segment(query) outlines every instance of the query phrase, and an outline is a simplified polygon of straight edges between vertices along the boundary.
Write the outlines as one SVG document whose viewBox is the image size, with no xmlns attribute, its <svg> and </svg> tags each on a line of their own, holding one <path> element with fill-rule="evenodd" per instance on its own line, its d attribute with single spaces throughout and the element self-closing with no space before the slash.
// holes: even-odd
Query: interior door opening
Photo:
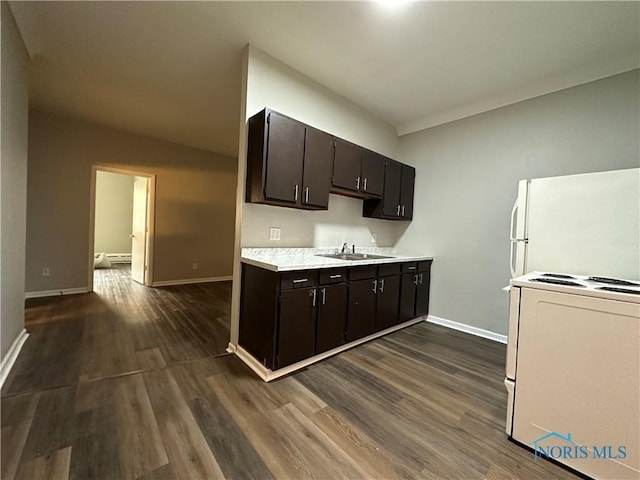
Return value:
<svg viewBox="0 0 640 480">
<path fill-rule="evenodd" d="M 127 268 L 130 264 L 131 280 L 146 286 L 152 286 L 153 213 L 155 186 L 155 175 L 105 167 L 94 166 L 92 174 L 91 217 L 90 225 L 89 280 L 89 289 L 93 291 L 96 270 L 102 268 Z"/>
</svg>

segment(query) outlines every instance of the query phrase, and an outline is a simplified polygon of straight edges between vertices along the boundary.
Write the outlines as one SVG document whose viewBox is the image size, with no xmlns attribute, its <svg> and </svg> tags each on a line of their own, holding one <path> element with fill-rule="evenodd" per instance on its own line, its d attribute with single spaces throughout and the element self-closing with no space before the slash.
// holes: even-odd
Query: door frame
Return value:
<svg viewBox="0 0 640 480">
<path fill-rule="evenodd" d="M 88 291 L 93 291 L 94 269 L 95 219 L 95 205 L 97 173 L 100 171 L 105 172 L 121 174 L 132 176 L 144 177 L 148 179 L 147 206 L 147 216 L 146 220 L 147 230 L 145 250 L 145 264 L 147 268 L 144 281 L 144 286 L 152 286 L 153 280 L 153 251 L 155 236 L 155 203 L 156 181 L 156 174 L 115 167 L 99 165 L 92 165 L 90 189 L 90 210 L 88 251 Z"/>
</svg>

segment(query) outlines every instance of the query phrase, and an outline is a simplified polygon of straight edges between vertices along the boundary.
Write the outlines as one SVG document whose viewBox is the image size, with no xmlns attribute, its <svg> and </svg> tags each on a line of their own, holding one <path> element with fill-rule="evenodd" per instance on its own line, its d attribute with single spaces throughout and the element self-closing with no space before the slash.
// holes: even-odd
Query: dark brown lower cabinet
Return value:
<svg viewBox="0 0 640 480">
<path fill-rule="evenodd" d="M 302 289 L 282 291 L 280 295 L 278 342 L 276 360 L 276 368 L 281 368 L 314 355 L 315 343 L 315 329 L 317 294 L 317 288 L 306 288 Z"/>
<path fill-rule="evenodd" d="M 430 270 L 432 262 L 430 261 L 418 262 L 417 290 L 416 299 L 416 316 L 428 315 L 429 307 L 430 279 Z"/>
<path fill-rule="evenodd" d="M 270 370 L 279 369 L 409 320 L 428 313 L 430 272 L 431 261 L 399 263 L 284 272 L 276 272 L 242 263 L 242 273 L 239 345 Z"/>
<path fill-rule="evenodd" d="M 344 344 L 347 319 L 347 309 L 348 289 L 346 283 L 322 286 L 318 287 L 318 308 L 317 321 L 316 344 L 316 355 Z"/>
<path fill-rule="evenodd" d="M 429 305 L 430 275 L 430 271 L 432 260 L 416 262 L 403 265 L 403 273 L 401 277 L 400 298 L 400 307 L 399 322 L 404 322 L 417 317 L 428 315 Z"/>
<path fill-rule="evenodd" d="M 400 275 L 394 275 L 378 278 L 378 287 L 376 313 L 376 331 L 384 330 L 398 324 L 399 315 L 400 279 Z"/>
<path fill-rule="evenodd" d="M 416 317 L 416 297 L 417 273 L 406 273 L 401 275 L 400 302 L 399 321 L 402 322 L 410 320 Z"/>
<path fill-rule="evenodd" d="M 377 283 L 377 279 L 367 279 L 349 282 L 348 309 L 348 317 L 346 333 L 346 338 L 347 342 L 353 341 L 371 334 L 375 332 L 376 301 Z"/>
</svg>

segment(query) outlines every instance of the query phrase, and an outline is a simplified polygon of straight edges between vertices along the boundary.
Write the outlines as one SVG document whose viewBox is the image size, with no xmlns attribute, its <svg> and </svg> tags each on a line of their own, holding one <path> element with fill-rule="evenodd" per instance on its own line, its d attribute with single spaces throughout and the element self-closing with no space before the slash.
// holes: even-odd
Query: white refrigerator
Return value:
<svg viewBox="0 0 640 480">
<path fill-rule="evenodd" d="M 515 277 L 534 271 L 613 277 L 640 280 L 640 168 L 526 180 L 520 180 L 518 187 L 518 195 L 512 211 L 511 224 L 511 276 Z"/>
</svg>

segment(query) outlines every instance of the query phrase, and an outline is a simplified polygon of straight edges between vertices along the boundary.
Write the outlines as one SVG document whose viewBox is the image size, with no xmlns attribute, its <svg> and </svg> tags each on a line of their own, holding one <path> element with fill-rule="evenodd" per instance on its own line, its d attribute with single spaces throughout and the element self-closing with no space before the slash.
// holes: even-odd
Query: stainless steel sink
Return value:
<svg viewBox="0 0 640 480">
<path fill-rule="evenodd" d="M 371 254 L 361 253 L 337 253 L 335 254 L 319 254 L 315 255 L 318 256 L 336 259 L 345 260 L 358 261 L 356 260 L 379 259 L 395 258 L 392 256 L 388 256 Z"/>
</svg>

